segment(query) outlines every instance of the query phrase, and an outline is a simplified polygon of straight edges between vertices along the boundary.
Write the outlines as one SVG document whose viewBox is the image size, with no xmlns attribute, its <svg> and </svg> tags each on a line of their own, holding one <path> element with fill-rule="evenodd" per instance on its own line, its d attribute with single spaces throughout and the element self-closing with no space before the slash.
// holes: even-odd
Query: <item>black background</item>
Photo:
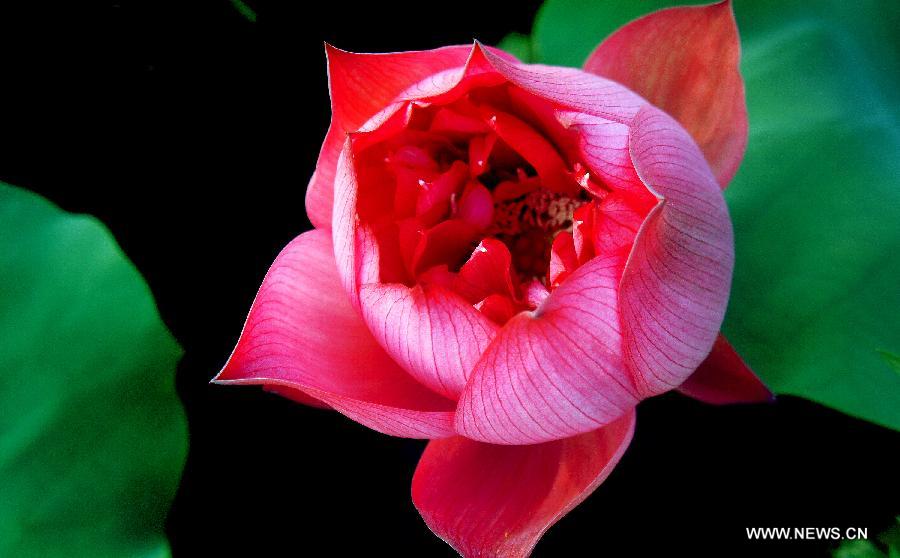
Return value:
<svg viewBox="0 0 900 558">
<path fill-rule="evenodd" d="M 251 556 L 453 556 L 453 552 L 427 530 L 410 502 L 409 482 L 424 442 L 390 438 L 368 430 L 334 413 L 305 408 L 254 388 L 212 386 L 207 383 L 229 355 L 264 271 L 282 246 L 309 226 L 304 214 L 304 191 L 329 120 L 323 41 L 355 51 L 410 50 L 478 40 L 494 44 L 509 31 L 528 32 L 538 1 L 519 2 L 512 6 L 465 1 L 430 4 L 314 2 L 251 3 L 260 15 L 255 24 L 242 17 L 227 0 L 205 2 L 101 3 L 56 8 L 46 4 L 2 8 L 0 179 L 41 193 L 67 210 L 92 213 L 104 221 L 148 280 L 164 318 L 186 350 L 176 380 L 190 423 L 190 451 L 183 480 L 166 525 L 175 556 L 234 555 L 248 548 Z M 535 556 L 826 555 L 835 542 L 748 542 L 745 526 L 868 526 L 870 537 L 891 523 L 898 510 L 897 434 L 798 399 L 783 397 L 773 405 L 714 408 L 669 394 L 641 404 L 635 441 L 607 482 L 544 537 Z"/>
</svg>

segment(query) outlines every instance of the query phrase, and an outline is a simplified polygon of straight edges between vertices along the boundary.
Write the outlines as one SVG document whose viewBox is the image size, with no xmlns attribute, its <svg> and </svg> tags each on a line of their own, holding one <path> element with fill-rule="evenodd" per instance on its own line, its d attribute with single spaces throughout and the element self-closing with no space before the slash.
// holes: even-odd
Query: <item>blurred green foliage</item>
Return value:
<svg viewBox="0 0 900 558">
<path fill-rule="evenodd" d="M 534 61 L 534 56 L 532 52 L 532 42 L 528 36 L 518 33 L 509 33 L 497 46 L 503 50 L 517 57 L 520 61 L 528 63 Z"/>
<path fill-rule="evenodd" d="M 149 289 L 106 228 L 93 218 L 66 213 L 36 195 L 0 182 L 0 424 L 0 555 L 19 558 L 88 557 L 165 557 L 170 551 L 162 527 L 185 460 L 187 439 L 185 418 L 174 388 L 174 371 L 182 351 L 161 321 Z"/>
<path fill-rule="evenodd" d="M 257 15 L 255 11 L 246 3 L 241 0 L 230 0 L 232 5 L 235 9 L 239 13 L 251 23 L 256 23 L 257 19 Z"/>
<path fill-rule="evenodd" d="M 900 517 L 896 517 L 894 525 L 886 530 L 867 540 L 844 540 L 832 554 L 834 558 L 900 558 Z"/>
<path fill-rule="evenodd" d="M 894 1 L 821 1 L 735 0 L 734 7 L 743 45 L 742 72 L 745 77 L 750 125 L 749 145 L 742 167 L 726 193 L 735 228 L 737 258 L 732 296 L 723 331 L 749 363 L 777 393 L 802 396 L 877 423 L 900 430 L 900 377 L 884 354 L 900 354 L 900 128 L 900 10 Z M 599 42 L 622 24 L 656 9 L 695 2 L 641 1 L 548 0 L 538 12 L 529 46 L 521 36 L 514 39 L 515 52 L 528 52 L 530 61 L 579 67 Z"/>
</svg>

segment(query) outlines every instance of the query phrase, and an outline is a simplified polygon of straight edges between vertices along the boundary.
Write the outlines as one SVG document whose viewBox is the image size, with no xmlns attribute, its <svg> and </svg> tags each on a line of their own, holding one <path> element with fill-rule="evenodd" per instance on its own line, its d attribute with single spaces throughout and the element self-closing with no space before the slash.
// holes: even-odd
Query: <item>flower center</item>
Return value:
<svg viewBox="0 0 900 558">
<path fill-rule="evenodd" d="M 514 267 L 522 280 L 534 279 L 541 280 L 545 277 L 549 266 L 552 242 L 561 231 L 571 232 L 574 222 L 574 211 L 588 201 L 587 196 L 572 197 L 537 186 L 535 189 L 511 199 L 495 200 L 493 223 L 486 233 L 500 240 L 510 249 Z"/>
<path fill-rule="evenodd" d="M 411 104 L 387 120 L 371 137 L 355 139 L 355 161 L 359 184 L 357 207 L 360 220 L 368 223 L 378 240 L 381 281 L 407 284 L 432 283 L 453 289 L 500 323 L 517 310 L 532 308 L 558 284 L 559 274 L 552 263 L 555 243 L 571 245 L 577 212 L 606 193 L 606 187 L 595 182 L 580 163 L 568 160 L 542 127 L 547 124 L 533 114 L 524 117 L 504 86 L 474 91 L 444 106 Z"/>
</svg>

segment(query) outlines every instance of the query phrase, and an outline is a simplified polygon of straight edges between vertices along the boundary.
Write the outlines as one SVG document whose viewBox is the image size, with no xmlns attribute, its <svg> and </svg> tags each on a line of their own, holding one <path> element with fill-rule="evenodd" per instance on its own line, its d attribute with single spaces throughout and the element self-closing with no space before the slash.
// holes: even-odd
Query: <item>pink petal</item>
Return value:
<svg viewBox="0 0 900 558">
<path fill-rule="evenodd" d="M 616 82 L 577 69 L 533 64 L 527 65 L 518 64 L 505 59 L 488 49 L 478 45 L 478 50 L 472 56 L 483 60 L 482 64 L 488 65 L 510 82 L 535 95 L 553 102 L 560 107 L 564 107 L 624 124 L 628 124 L 640 108 L 646 104 L 645 100 Z"/>
<path fill-rule="evenodd" d="M 496 332 L 497 326 L 458 295 L 436 285 L 418 285 L 412 288 L 397 284 L 367 284 L 360 290 L 360 299 L 364 317 L 371 331 L 382 347 L 416 379 L 436 392 L 455 400 L 465 384 L 473 366 Z"/>
<path fill-rule="evenodd" d="M 594 248 L 597 253 L 612 253 L 630 249 L 648 211 L 635 209 L 632 197 L 625 196 L 618 192 L 613 192 L 607 196 L 597 205 L 595 223 L 592 231 Z"/>
<path fill-rule="evenodd" d="M 334 246 L 334 253 L 340 279 L 353 305 L 358 307 L 358 291 L 361 284 L 380 280 L 380 255 L 374 233 L 367 227 L 360 224 L 357 208 L 360 196 L 357 174 L 353 161 L 352 142 L 349 138 L 345 141 L 337 166 L 337 175 L 334 183 L 335 205 L 332 223 L 332 234 Z M 402 240 L 406 236 L 401 225 L 400 236 Z"/>
<path fill-rule="evenodd" d="M 547 288 L 539 281 L 535 279 L 529 282 L 525 288 L 525 299 L 528 304 L 534 307 L 540 306 L 550 294 Z"/>
<path fill-rule="evenodd" d="M 429 528 L 464 557 L 489 557 L 522 558 L 528 556 L 543 534 L 562 517 L 585 499 L 607 478 L 622 456 L 631 440 L 634 429 L 634 412 L 630 413 L 603 428 L 574 437 L 532 446 L 500 446 L 481 443 L 458 437 L 430 442 L 421 458 L 412 481 L 413 501 Z"/>
<path fill-rule="evenodd" d="M 300 392 L 333 408 L 368 427 L 390 435 L 418 438 L 435 438 L 451 435 L 454 404 L 422 386 L 407 374 L 380 347 L 352 306 L 337 277 L 329 233 L 315 230 L 300 235 L 279 254 L 269 271 L 251 308 L 246 324 L 233 354 L 214 381 L 226 384 L 261 384 L 282 393 L 285 387 L 289 396 Z"/>
<path fill-rule="evenodd" d="M 534 311 L 518 313 L 502 328 L 475 366 L 468 384 L 459 399 L 456 420 L 457 431 L 466 437 L 495 444 L 531 444 L 559 439 L 590 431 L 609 423 L 631 410 L 638 401 L 635 388 L 621 358 L 622 341 L 617 304 L 618 283 L 625 256 L 599 256 L 579 268 Z"/>
<path fill-rule="evenodd" d="M 729 295 L 734 258 L 731 222 L 722 194 L 700 151 L 686 132 L 670 116 L 649 105 L 641 110 L 633 122 L 630 149 L 636 170 L 649 189 L 658 195 L 660 202 L 643 223 L 622 276 L 620 289 L 621 321 L 623 327 L 625 360 L 642 397 L 649 397 L 679 386 L 708 355 L 719 332 Z"/>
<path fill-rule="evenodd" d="M 515 295 L 512 277 L 512 261 L 510 253 L 506 245 L 502 242 L 494 238 L 485 238 L 474 251 L 468 261 L 461 267 L 455 283 L 455 291 L 474 304 L 492 294 L 497 294 L 510 298 Z"/>
<path fill-rule="evenodd" d="M 603 41 L 585 63 L 584 70 L 622 83 L 674 117 L 689 131 L 703 151 L 721 186 L 726 186 L 736 172 L 744 153 L 747 141 L 748 125 L 743 81 L 739 71 L 740 41 L 730 1 L 703 6 L 670 8 L 652 13 L 624 26 Z"/>
<path fill-rule="evenodd" d="M 311 223 L 317 228 L 328 229 L 331 225 L 333 194 L 333 185 L 335 177 L 335 170 L 343 141 L 347 135 L 332 124 L 327 133 L 316 164 L 316 168 L 307 187 L 305 198 L 306 211 Z"/>
<path fill-rule="evenodd" d="M 308 187 L 306 199 L 308 216 L 316 228 L 327 228 L 331 225 L 332 215 L 333 184 L 338 156 L 347 133 L 357 131 L 367 120 L 386 107 L 406 89 L 429 76 L 451 68 L 463 67 L 473 48 L 467 45 L 445 47 L 433 50 L 378 54 L 359 54 L 347 52 L 326 44 L 332 111 L 332 122 L 317 163 L 317 167 Z"/>
<path fill-rule="evenodd" d="M 589 114 L 567 111 L 558 111 L 557 116 L 558 121 L 564 128 L 576 133 L 577 140 L 578 158 L 587 164 L 592 176 L 597 177 L 614 188 L 638 195 L 646 195 L 646 191 L 634 169 L 628 148 L 629 140 L 629 126 L 625 124 Z"/>
<path fill-rule="evenodd" d="M 751 370 L 736 352 L 724 336 L 720 334 L 717 338 L 711 353 L 698 368 L 678 389 L 681 393 L 707 403 L 720 405 L 738 403 L 768 402 L 774 400 L 774 395 Z"/>
</svg>

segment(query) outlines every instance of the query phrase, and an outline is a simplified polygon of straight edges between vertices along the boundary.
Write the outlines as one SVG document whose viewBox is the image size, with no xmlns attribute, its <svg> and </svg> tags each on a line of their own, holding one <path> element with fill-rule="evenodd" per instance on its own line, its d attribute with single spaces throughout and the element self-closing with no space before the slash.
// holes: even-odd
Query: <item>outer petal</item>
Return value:
<svg viewBox="0 0 900 558">
<path fill-rule="evenodd" d="M 314 227 L 328 229 L 331 225 L 331 216 L 333 200 L 333 184 L 335 177 L 335 170 L 345 134 L 333 124 L 331 124 L 325 138 L 316 164 L 316 168 L 307 187 L 305 201 L 307 215 Z"/>
<path fill-rule="evenodd" d="M 333 259 L 331 241 L 327 232 L 315 230 L 300 235 L 279 254 L 268 273 L 254 302 L 239 341 L 227 364 L 215 379 L 217 383 L 280 386 L 301 392 L 330 406 L 349 417 L 380 432 L 403 437 L 434 438 L 452 435 L 453 403 L 435 394 L 411 378 L 382 350 L 350 303 L 339 282 Z"/>
<path fill-rule="evenodd" d="M 643 224 L 634 244 L 620 283 L 620 302 L 626 364 L 630 369 L 642 397 L 650 397 L 678 386 L 696 369 L 709 353 L 717 336 L 724 316 L 730 289 L 734 256 L 731 224 L 722 194 L 700 151 L 685 131 L 670 116 L 649 105 L 639 112 L 632 125 L 630 151 L 636 170 L 645 184 L 661 199 Z"/>
<path fill-rule="evenodd" d="M 473 59 L 477 56 L 510 82 L 528 92 L 553 102 L 562 107 L 570 108 L 589 115 L 599 116 L 612 121 L 628 124 L 640 108 L 646 104 L 645 100 L 616 82 L 577 69 L 533 64 L 529 65 L 517 64 L 503 58 L 493 51 L 478 45 L 477 54 L 473 52 Z"/>
<path fill-rule="evenodd" d="M 397 362 L 401 363 L 412 376 L 438 393 L 453 399 L 459 396 L 474 365 L 495 334 L 497 326 L 458 295 L 436 285 L 418 286 L 411 288 L 398 284 L 370 284 L 362 287 L 360 295 L 361 306 L 366 322 L 377 340 Z"/>
<path fill-rule="evenodd" d="M 577 133 L 577 146 L 579 158 L 587 164 L 589 169 L 615 188 L 652 199 L 636 173 L 628 151 L 629 133 L 628 125 L 583 113 L 567 111 L 558 111 L 557 118 L 564 127 Z"/>
<path fill-rule="evenodd" d="M 721 404 L 767 402 L 774 400 L 774 395 L 751 370 L 737 353 L 724 336 L 719 334 L 710 354 L 698 368 L 678 389 L 683 394 L 711 404 Z"/>
<path fill-rule="evenodd" d="M 627 24 L 603 41 L 585 63 L 584 70 L 624 84 L 673 116 L 689 131 L 703 151 L 720 184 L 724 188 L 735 174 L 745 151 L 748 132 L 748 124 L 743 80 L 739 72 L 740 42 L 730 1 L 726 0 L 712 5 L 674 8 L 658 11 Z"/>
<path fill-rule="evenodd" d="M 465 557 L 493 557 L 514 558 L 528 556 L 546 530 L 587 497 L 605 480 L 620 459 L 631 440 L 634 428 L 634 412 L 603 428 L 574 437 L 532 446 L 500 446 L 480 443 L 459 437 L 430 442 L 419 463 L 412 482 L 413 501 L 429 528 Z"/>
<path fill-rule="evenodd" d="M 377 242 L 372 232 L 360 224 L 356 208 L 359 200 L 359 192 L 357 175 L 353 160 L 352 141 L 347 137 L 339 157 L 334 185 L 334 211 L 332 224 L 334 251 L 339 276 L 353 305 L 358 306 L 358 291 L 361 284 L 378 280 L 379 271 Z"/>
<path fill-rule="evenodd" d="M 333 184 L 338 156 L 347 133 L 356 131 L 370 118 L 391 103 L 401 92 L 430 75 L 464 65 L 472 49 L 470 45 L 451 46 L 432 50 L 377 54 L 359 54 L 347 52 L 326 44 L 329 79 L 332 107 L 332 121 L 317 163 L 316 170 L 307 189 L 306 202 L 307 212 L 312 223 L 318 228 L 328 228 L 331 223 L 333 191 Z"/>
<path fill-rule="evenodd" d="M 617 304 L 617 286 L 625 255 L 609 257 L 597 257 L 579 268 L 554 291 L 535 312 L 522 312 L 512 318 L 503 328 L 479 360 L 459 401 L 456 426 L 459 433 L 473 439 L 498 444 L 531 444 L 564 438 L 592 430 L 609 423 L 628 412 L 639 401 L 632 380 L 622 361 L 622 342 Z"/>
</svg>

